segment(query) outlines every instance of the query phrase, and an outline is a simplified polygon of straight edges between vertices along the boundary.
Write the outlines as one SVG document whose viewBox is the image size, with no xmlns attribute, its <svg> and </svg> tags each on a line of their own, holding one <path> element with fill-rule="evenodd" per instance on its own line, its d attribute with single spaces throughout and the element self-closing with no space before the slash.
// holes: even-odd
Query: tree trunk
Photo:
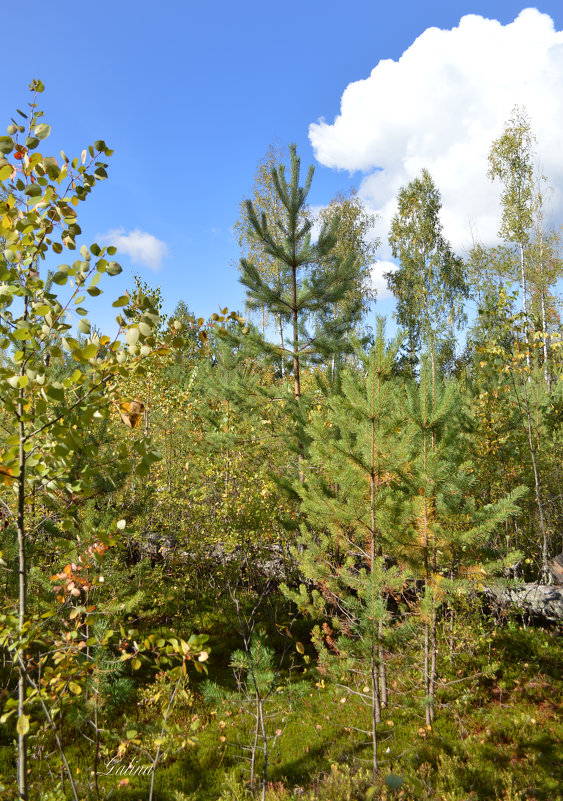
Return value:
<svg viewBox="0 0 563 801">
<path fill-rule="evenodd" d="M 254 738 L 251 750 L 250 779 L 250 788 L 254 791 L 256 780 L 256 759 L 260 729 L 260 720 L 258 710 L 256 706 L 255 717 L 255 723 Z M 256 698 L 256 704 L 258 704 L 258 695 Z"/>
<path fill-rule="evenodd" d="M 388 705 L 388 693 L 386 669 L 386 665 L 384 657 L 384 652 L 382 644 L 383 626 L 383 621 L 379 621 L 378 640 L 379 644 L 378 649 L 379 671 L 379 683 L 380 689 L 381 707 L 384 708 Z"/>
<path fill-rule="evenodd" d="M 262 781 L 261 797 L 263 801 L 265 801 L 267 784 L 268 762 L 269 751 L 268 750 L 268 740 L 264 718 L 263 699 L 260 697 L 260 705 L 259 709 L 260 713 L 260 718 L 261 732 L 263 743 L 263 758 Z"/>
<path fill-rule="evenodd" d="M 539 272 L 540 278 L 539 285 L 541 304 L 541 308 L 543 339 L 544 378 L 549 393 L 551 389 L 551 377 L 549 373 L 548 358 L 548 334 L 547 319 L 545 301 L 546 286 L 544 274 L 544 238 L 543 215 L 543 203 L 540 189 L 539 188 L 540 180 L 537 184 L 536 211 L 536 234 L 540 244 L 539 259 Z"/>
<path fill-rule="evenodd" d="M 424 701 L 425 705 L 425 721 L 427 726 L 432 724 L 432 716 L 430 695 L 430 626 L 427 621 L 424 626 L 424 665 L 423 669 L 424 675 L 424 687 L 425 697 Z"/>
<path fill-rule="evenodd" d="M 298 405 L 301 397 L 300 367 L 299 350 L 299 336 L 298 319 L 297 296 L 297 266 L 292 267 L 292 312 L 293 334 L 293 361 L 294 383 L 294 397 Z M 302 441 L 298 441 L 298 474 L 300 483 L 304 483 L 303 463 L 304 453 L 304 449 Z"/>
<path fill-rule="evenodd" d="M 297 283 L 296 268 L 292 269 L 292 310 L 293 332 L 293 361 L 294 383 L 294 394 L 295 400 L 299 400 L 301 395 L 300 372 L 299 347 L 298 311 L 297 306 Z"/>
<path fill-rule="evenodd" d="M 434 720 L 435 712 L 434 698 L 436 681 L 437 661 L 437 615 L 435 605 L 433 601 L 433 607 L 430 634 L 430 647 L 431 649 L 430 658 L 429 695 L 431 699 L 431 703 L 429 704 L 430 716 L 430 724 Z"/>
<path fill-rule="evenodd" d="M 529 370 L 530 367 L 530 355 L 529 328 L 528 321 L 527 298 L 527 286 L 525 270 L 524 247 L 523 241 L 519 243 L 520 255 L 521 278 L 522 296 L 522 308 L 524 316 L 526 343 L 526 363 Z"/>
<path fill-rule="evenodd" d="M 551 389 L 551 377 L 549 372 L 548 359 L 548 337 L 545 300 L 545 293 L 542 286 L 541 293 L 541 308 L 542 318 L 543 340 L 544 371 L 544 379 L 549 392 Z"/>
<path fill-rule="evenodd" d="M 284 346 L 283 327 L 282 316 L 280 315 L 278 319 L 279 323 L 280 344 L 281 352 L 281 374 L 282 380 L 285 376 L 285 372 L 284 353 L 285 348 Z"/>
<path fill-rule="evenodd" d="M 17 410 L 19 446 L 19 470 L 17 482 L 17 531 L 18 555 L 18 635 L 22 635 L 26 619 L 27 605 L 27 559 L 25 533 L 26 464 L 26 453 L 25 449 L 26 437 L 25 423 L 23 419 L 24 411 L 24 391 L 22 387 L 19 391 Z M 27 734 L 23 734 L 18 731 L 18 752 L 17 765 L 18 787 L 20 801 L 28 801 L 27 758 Z M 21 721 L 25 712 L 25 705 L 27 693 L 25 650 L 18 646 L 16 661 L 18 672 L 18 717 Z M 21 377 L 25 376 L 25 359 L 21 361 L 20 373 Z M 24 314 L 24 319 L 27 319 L 28 309 L 28 300 L 26 296 Z"/>
<path fill-rule="evenodd" d="M 531 415 L 529 406 L 527 382 L 524 380 L 524 392 L 528 441 L 534 476 L 535 493 L 539 516 L 541 537 L 541 581 L 546 584 L 550 583 L 548 540 L 547 529 L 541 493 L 540 479 L 536 459 L 535 446 L 533 440 Z"/>
<path fill-rule="evenodd" d="M 17 487 L 18 495 L 17 528 L 18 554 L 19 593 L 18 612 L 18 632 L 21 637 L 23 631 L 26 617 L 27 601 L 27 560 L 25 536 L 25 484 L 26 454 L 24 449 L 25 439 L 25 428 L 22 420 L 23 410 L 23 404 L 22 391 L 20 391 L 20 399 L 18 403 L 19 431 L 19 470 Z M 28 801 L 27 770 L 27 735 L 18 732 L 18 786 L 19 796 L 22 801 Z M 25 664 L 25 650 L 19 649 L 17 655 L 18 675 L 18 717 L 20 721 L 25 713 L 26 691 L 27 687 L 23 663 Z"/>
<path fill-rule="evenodd" d="M 377 729 L 377 725 L 380 721 L 381 717 L 381 710 L 379 692 L 379 682 L 377 666 L 377 660 L 373 649 L 372 648 L 371 659 L 371 685 L 372 707 L 372 770 L 374 782 L 378 773 L 378 752 Z"/>
</svg>

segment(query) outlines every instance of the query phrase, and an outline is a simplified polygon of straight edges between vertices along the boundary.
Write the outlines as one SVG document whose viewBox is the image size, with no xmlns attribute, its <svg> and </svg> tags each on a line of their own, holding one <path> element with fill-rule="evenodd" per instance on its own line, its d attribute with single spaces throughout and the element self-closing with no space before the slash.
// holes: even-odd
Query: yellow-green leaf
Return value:
<svg viewBox="0 0 563 801">
<path fill-rule="evenodd" d="M 138 328 L 130 328 L 126 334 L 126 341 L 128 345 L 135 345 L 139 339 L 140 333 Z"/>
<path fill-rule="evenodd" d="M 19 735 L 24 736 L 29 732 L 30 726 L 29 720 L 29 716 L 25 715 L 20 715 L 17 722 L 17 730 Z"/>
<path fill-rule="evenodd" d="M 90 343 L 82 349 L 82 354 L 85 359 L 89 359 L 95 357 L 97 354 L 98 348 L 94 343 Z"/>
</svg>

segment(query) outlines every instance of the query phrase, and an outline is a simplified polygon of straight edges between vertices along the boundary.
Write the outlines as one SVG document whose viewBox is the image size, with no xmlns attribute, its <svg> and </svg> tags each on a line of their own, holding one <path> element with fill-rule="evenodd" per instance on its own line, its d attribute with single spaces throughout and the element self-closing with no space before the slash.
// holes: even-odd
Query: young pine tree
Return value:
<svg viewBox="0 0 563 801">
<path fill-rule="evenodd" d="M 407 451 L 398 434 L 397 380 L 392 378 L 399 341 L 385 346 L 383 322 L 379 320 L 375 344 L 369 353 L 358 349 L 361 371 L 343 371 L 340 390 L 328 395 L 326 411 L 315 414 L 307 432 L 311 440 L 309 462 L 304 484 L 297 487 L 307 519 L 295 556 L 303 574 L 317 588 L 312 599 L 317 610 L 333 616 L 333 625 L 340 633 L 336 650 L 344 657 L 346 668 L 357 680 L 356 691 L 370 707 L 371 726 L 368 733 L 372 744 L 372 764 L 374 775 L 378 770 L 377 726 L 381 718 L 381 707 L 387 704 L 387 681 L 385 663 L 385 647 L 392 639 L 386 597 L 404 582 L 398 571 L 386 568 L 385 554 L 396 553 L 395 537 L 401 525 L 402 503 L 396 491 L 399 469 L 403 469 Z M 300 606 L 307 605 L 304 587 L 292 596 Z"/>
<path fill-rule="evenodd" d="M 310 166 L 304 186 L 299 186 L 300 162 L 294 144 L 290 148 L 290 180 L 286 178 L 284 165 L 279 165 L 272 170 L 272 179 L 282 210 L 273 230 L 264 211 L 260 217 L 251 200 L 246 202 L 248 229 L 254 239 L 261 243 L 263 251 L 279 266 L 274 277 L 270 278 L 251 261 L 243 258 L 241 262 L 241 281 L 247 288 L 247 304 L 250 308 L 265 309 L 289 326 L 291 333 L 280 345 L 273 345 L 262 338 L 258 344 L 261 349 L 290 360 L 294 397 L 298 401 L 302 393 L 301 371 L 304 363 L 315 357 L 325 357 L 342 350 L 342 338 L 359 312 L 361 305 L 357 303 L 348 304 L 345 315 L 334 315 L 330 313 L 338 303 L 353 292 L 356 277 L 355 254 L 351 251 L 343 258 L 336 250 L 339 219 L 336 215 L 329 224 L 324 224 L 316 241 L 312 240 L 313 220 L 305 213 L 307 196 L 311 185 L 314 169 Z M 313 317 L 317 321 L 314 330 L 309 330 L 308 323 Z M 325 270 L 312 269 L 321 264 L 329 265 Z"/>
<path fill-rule="evenodd" d="M 491 556 L 487 551 L 490 534 L 507 518 L 518 511 L 516 503 L 524 491 L 521 487 L 496 502 L 479 509 L 473 496 L 474 472 L 464 453 L 457 412 L 460 402 L 460 390 L 455 382 L 444 383 L 437 380 L 429 363 L 429 358 L 425 356 L 418 385 L 413 382 L 407 389 L 405 410 L 412 427 L 411 441 L 412 457 L 404 474 L 405 490 L 412 498 L 410 558 L 415 571 L 422 579 L 423 587 L 420 610 L 423 633 L 423 664 L 424 698 L 426 725 L 431 725 L 434 718 L 438 652 L 437 631 L 438 610 L 446 600 L 446 591 L 454 585 L 444 580 L 444 575 L 454 579 L 470 564 L 483 571 L 483 565 Z"/>
</svg>

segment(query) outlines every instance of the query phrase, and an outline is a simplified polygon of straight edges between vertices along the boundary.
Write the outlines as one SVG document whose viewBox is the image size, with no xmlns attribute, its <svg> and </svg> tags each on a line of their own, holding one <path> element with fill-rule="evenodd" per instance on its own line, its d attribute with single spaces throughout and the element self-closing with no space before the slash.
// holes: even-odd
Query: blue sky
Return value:
<svg viewBox="0 0 563 801">
<path fill-rule="evenodd" d="M 287 0 L 282 4 L 258 2 L 181 2 L 177 0 L 85 3 L 29 0 L 24 9 L 13 2 L 3 8 L 3 30 L 11 32 L 3 70 L 2 108 L 6 126 L 13 111 L 27 102 L 29 81 L 39 76 L 47 88 L 40 101 L 54 132 L 44 148 L 78 155 L 84 146 L 102 137 L 115 152 L 110 161 L 109 177 L 79 209 L 85 242 L 110 235 L 138 245 L 142 260 L 135 263 L 127 252 L 118 255 L 125 274 L 104 284 L 107 301 L 97 311 L 101 323 L 111 320 L 109 301 L 132 282 L 133 273 L 162 290 L 168 312 L 182 298 L 197 315 L 207 316 L 220 305 L 241 309 L 245 298 L 237 274 L 238 249 L 231 231 L 242 195 L 250 193 L 256 163 L 273 141 L 296 142 L 304 165 L 317 164 L 310 200 L 315 205 L 327 204 L 336 192 L 356 185 L 369 208 L 390 215 L 390 192 L 428 157 L 444 175 L 448 198 L 460 189 L 445 180 L 452 168 L 440 161 L 441 142 L 428 150 L 428 141 L 408 134 L 408 94 L 402 95 L 408 65 L 385 86 L 385 72 L 378 68 L 376 85 L 364 82 L 383 59 L 397 62 L 408 50 L 418 75 L 416 63 L 453 39 L 441 38 L 434 49 L 430 37 L 420 38 L 431 26 L 450 32 L 465 14 L 480 15 L 507 27 L 528 4 L 509 0 L 426 2 L 399 0 L 393 3 L 321 0 Z M 402 133 L 386 135 L 396 143 L 395 151 L 380 131 L 365 143 L 354 138 L 359 131 L 370 131 L 379 102 L 385 119 L 383 97 L 391 97 L 404 121 Z M 422 82 L 419 93 L 435 117 L 441 113 L 435 72 Z M 346 88 L 360 80 L 367 91 L 360 97 L 351 89 L 348 118 L 342 109 L 342 127 L 333 126 Z M 563 3 L 547 0 L 536 7 L 552 18 L 556 31 L 563 30 Z M 466 26 L 463 33 L 478 67 L 480 29 Z M 537 38 L 545 52 L 561 52 L 562 44 L 543 27 Z M 466 60 L 460 69 L 450 63 L 447 81 L 461 73 L 462 96 L 472 72 Z M 453 205 L 447 227 L 457 236 L 465 210 Z M 380 147 L 388 183 L 376 185 L 373 177 Z M 553 168 L 559 186 L 558 161 L 548 153 L 544 163 Z M 377 311 L 389 314 L 393 303 L 382 298 Z M 455 129 L 446 143 L 449 153 L 457 149 Z M 495 104 L 491 94 L 488 111 L 476 107 L 475 116 L 486 115 Z M 500 37 L 498 25 L 481 29 Z M 310 124 L 327 121 L 310 134 Z M 501 81 L 496 91 L 509 95 Z M 518 78 L 511 87 L 518 98 Z M 410 162 L 398 148 L 411 153 Z M 533 98 L 534 85 L 526 89 Z M 362 158 L 348 156 L 362 151 Z"/>
</svg>

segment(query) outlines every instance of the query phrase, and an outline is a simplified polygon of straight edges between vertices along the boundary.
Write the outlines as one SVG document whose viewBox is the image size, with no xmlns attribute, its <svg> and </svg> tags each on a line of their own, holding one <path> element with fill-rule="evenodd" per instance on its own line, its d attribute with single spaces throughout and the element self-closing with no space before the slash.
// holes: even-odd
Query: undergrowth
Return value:
<svg viewBox="0 0 563 801">
<path fill-rule="evenodd" d="M 408 653 L 388 657 L 390 698 L 379 725 L 380 772 L 374 783 L 370 769 L 370 742 L 360 730 L 368 727 L 369 711 L 358 696 L 351 694 L 345 682 L 337 682 L 319 672 L 311 646 L 304 655 L 296 650 L 289 665 L 274 675 L 273 686 L 264 703 L 269 743 L 267 801 L 350 801 L 357 799 L 380 801 L 559 801 L 563 782 L 559 745 L 563 738 L 559 700 L 563 694 L 561 646 L 557 631 L 529 628 L 513 621 L 498 622 L 480 618 L 469 634 L 468 619 L 459 619 L 452 629 L 445 620 L 441 637 L 436 719 L 431 729 L 424 725 L 423 701 L 417 683 L 420 655 L 416 642 Z M 154 801 L 242 801 L 251 798 L 249 771 L 255 727 L 252 688 L 238 677 L 226 648 L 215 651 L 207 683 L 195 682 L 171 717 L 180 730 L 192 733 L 183 744 L 169 750 L 156 770 Z M 115 729 L 149 730 L 155 706 L 147 702 L 162 676 L 132 693 L 127 683 L 126 707 L 107 703 L 119 718 L 110 722 Z M 149 776 L 99 776 L 100 799 L 111 798 L 139 801 L 148 797 Z M 92 763 L 92 746 L 85 738 L 73 739 L 68 732 L 65 746 L 84 800 L 97 798 L 88 772 Z M 40 791 L 63 776 L 52 749 L 49 770 L 33 764 L 34 797 L 46 801 L 68 797 L 68 786 Z M 13 748 L 5 743 L 0 750 L 0 769 L 13 761 Z M 261 757 L 256 755 L 258 776 Z M 254 788 L 259 799 L 260 782 Z"/>
</svg>

